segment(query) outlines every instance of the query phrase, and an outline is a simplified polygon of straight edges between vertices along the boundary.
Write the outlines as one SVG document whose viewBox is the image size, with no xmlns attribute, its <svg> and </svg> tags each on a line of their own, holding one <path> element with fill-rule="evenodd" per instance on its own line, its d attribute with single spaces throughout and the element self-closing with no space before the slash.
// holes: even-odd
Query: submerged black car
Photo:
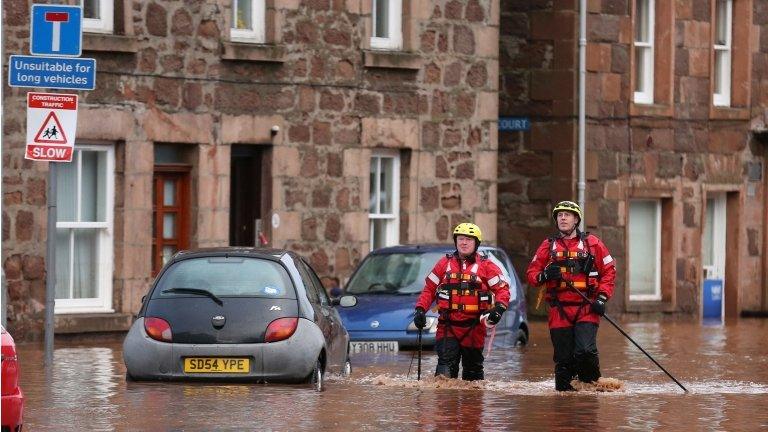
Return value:
<svg viewBox="0 0 768 432">
<path fill-rule="evenodd" d="M 231 248 L 215 248 L 179 252 L 162 269 L 144 300 L 142 307 L 124 342 L 124 358 L 128 380 L 186 379 L 220 379 L 268 382 L 310 382 L 321 391 L 325 372 L 332 371 L 347 375 L 351 372 L 348 349 L 349 337 L 334 306 L 340 301 L 329 299 L 317 275 L 305 260 L 293 252 L 275 249 Z M 356 298 L 348 296 L 343 300 L 352 306 Z"/>
</svg>

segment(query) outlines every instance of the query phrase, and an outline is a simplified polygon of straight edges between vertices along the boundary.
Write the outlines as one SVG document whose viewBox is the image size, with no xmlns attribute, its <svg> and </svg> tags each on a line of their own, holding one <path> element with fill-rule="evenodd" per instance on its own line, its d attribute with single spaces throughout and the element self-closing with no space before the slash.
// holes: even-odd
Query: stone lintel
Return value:
<svg viewBox="0 0 768 432">
<path fill-rule="evenodd" d="M 140 121 L 145 131 L 147 139 L 156 142 L 198 144 L 213 143 L 213 120 L 211 114 L 172 113 L 168 113 L 155 109 L 147 111 L 141 116 Z"/>
<path fill-rule="evenodd" d="M 134 113 L 124 109 L 100 107 L 91 107 L 82 105 L 78 107 L 77 139 L 93 140 L 116 141 L 125 139 L 134 135 L 135 117 Z"/>
<path fill-rule="evenodd" d="M 417 120 L 413 119 L 397 119 L 375 118 L 370 117 L 362 119 L 362 145 L 365 147 L 408 148 L 415 150 L 419 148 L 419 125 Z"/>
<path fill-rule="evenodd" d="M 283 117 L 279 115 L 266 116 L 252 115 L 223 115 L 221 121 L 220 142 L 226 144 L 236 144 L 240 143 L 245 144 L 281 144 L 283 140 L 285 126 Z M 275 125 L 280 129 L 276 132 L 271 131 Z"/>
</svg>

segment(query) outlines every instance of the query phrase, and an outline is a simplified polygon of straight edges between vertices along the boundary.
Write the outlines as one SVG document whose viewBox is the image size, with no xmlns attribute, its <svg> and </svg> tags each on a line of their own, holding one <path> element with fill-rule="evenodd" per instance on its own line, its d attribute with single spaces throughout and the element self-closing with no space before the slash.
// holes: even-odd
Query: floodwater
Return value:
<svg viewBox="0 0 768 432">
<path fill-rule="evenodd" d="M 720 430 L 739 431 L 768 429 L 768 320 L 744 319 L 723 325 L 696 321 L 642 322 L 623 322 L 619 325 L 689 390 L 688 395 L 607 322 L 602 323 L 598 338 L 603 376 L 623 381 L 623 389 L 611 392 L 582 391 L 575 393 L 554 392 L 552 353 L 545 322 L 532 322 L 532 343 L 526 348 L 494 348 L 486 360 L 486 381 L 473 383 L 432 379 L 436 358 L 432 352 L 423 354 L 422 381 L 416 382 L 417 363 L 413 351 L 382 355 L 361 354 L 352 358 L 352 377 L 327 376 L 326 391 L 319 393 L 301 385 L 162 383 L 125 383 L 120 340 L 87 343 L 57 342 L 54 368 L 49 380 L 41 367 L 43 356 L 41 345 L 19 344 L 19 353 L 22 369 L 22 386 L 26 394 L 25 431 L 87 430 L 91 431 L 236 430 L 325 430 L 386 431 L 459 430 L 465 431 L 528 430 L 576 431 L 586 428 L 604 430 Z"/>
</svg>

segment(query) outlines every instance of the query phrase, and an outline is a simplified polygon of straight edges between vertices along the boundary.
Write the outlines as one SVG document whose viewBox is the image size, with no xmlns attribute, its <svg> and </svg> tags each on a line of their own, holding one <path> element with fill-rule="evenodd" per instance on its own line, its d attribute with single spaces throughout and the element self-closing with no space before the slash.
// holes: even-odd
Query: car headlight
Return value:
<svg viewBox="0 0 768 432">
<path fill-rule="evenodd" d="M 426 316 L 426 323 L 425 330 L 429 333 L 436 333 L 437 328 L 438 318 L 433 316 Z M 418 329 L 412 321 L 407 328 L 407 331 L 418 331 Z"/>
</svg>

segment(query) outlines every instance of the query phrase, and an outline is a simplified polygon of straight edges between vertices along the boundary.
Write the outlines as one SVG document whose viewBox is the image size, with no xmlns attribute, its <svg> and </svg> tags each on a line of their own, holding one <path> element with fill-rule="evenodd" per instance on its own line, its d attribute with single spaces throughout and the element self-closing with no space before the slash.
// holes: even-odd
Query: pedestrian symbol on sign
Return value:
<svg viewBox="0 0 768 432">
<path fill-rule="evenodd" d="M 67 144 L 67 140 L 58 118 L 57 117 L 54 111 L 50 111 L 39 130 L 34 139 L 34 143 L 49 144 Z"/>
</svg>

